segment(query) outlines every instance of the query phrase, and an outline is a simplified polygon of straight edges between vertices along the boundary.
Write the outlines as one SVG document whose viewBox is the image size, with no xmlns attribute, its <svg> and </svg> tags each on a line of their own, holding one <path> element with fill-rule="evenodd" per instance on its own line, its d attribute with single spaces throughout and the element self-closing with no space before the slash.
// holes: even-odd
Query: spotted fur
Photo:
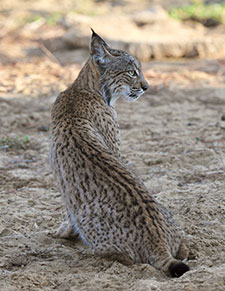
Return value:
<svg viewBox="0 0 225 291">
<path fill-rule="evenodd" d="M 126 97 L 130 102 L 137 99 L 149 87 L 142 73 L 140 63 L 128 53 L 110 48 L 103 39 L 93 32 L 90 47 L 90 57 L 82 69 L 78 77 L 71 86 L 58 96 L 52 109 L 51 165 L 68 212 L 68 220 L 61 225 L 57 232 L 57 236 L 66 238 L 72 235 L 79 235 L 95 254 L 104 255 L 115 255 L 119 258 L 124 257 L 135 263 L 148 263 L 161 270 L 174 276 L 181 275 L 190 268 L 180 261 L 188 257 L 188 251 L 183 233 L 172 217 L 151 195 L 144 185 L 123 163 L 120 158 L 120 136 L 116 113 L 113 104 L 120 97 Z"/>
</svg>

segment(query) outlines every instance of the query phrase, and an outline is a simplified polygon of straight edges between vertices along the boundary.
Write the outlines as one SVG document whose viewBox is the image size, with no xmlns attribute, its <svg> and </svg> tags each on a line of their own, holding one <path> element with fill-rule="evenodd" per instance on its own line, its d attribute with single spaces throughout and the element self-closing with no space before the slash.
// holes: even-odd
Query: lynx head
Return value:
<svg viewBox="0 0 225 291">
<path fill-rule="evenodd" d="M 113 49 L 98 35 L 92 30 L 93 34 L 92 35 L 90 46 L 90 54 L 92 62 L 99 74 L 99 80 L 103 96 L 105 100 L 108 105 L 112 105 L 121 95 L 130 101 L 134 101 L 138 99 L 148 88 L 148 84 L 143 75 L 139 61 L 129 54 L 123 51 Z"/>
</svg>

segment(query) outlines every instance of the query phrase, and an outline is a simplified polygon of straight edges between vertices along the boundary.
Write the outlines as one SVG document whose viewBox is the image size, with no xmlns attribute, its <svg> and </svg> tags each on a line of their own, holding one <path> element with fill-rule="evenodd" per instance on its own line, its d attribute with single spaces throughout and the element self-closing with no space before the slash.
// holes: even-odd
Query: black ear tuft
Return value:
<svg viewBox="0 0 225 291">
<path fill-rule="evenodd" d="M 96 38 L 101 41 L 104 45 L 105 47 L 109 48 L 108 44 L 103 40 L 105 39 L 102 39 L 91 27 L 92 35 L 92 41 L 95 37 Z"/>
<path fill-rule="evenodd" d="M 91 28 L 90 28 L 92 32 L 92 38 L 98 36 L 96 32 Z"/>
<path fill-rule="evenodd" d="M 182 276 L 185 272 L 189 271 L 190 269 L 185 263 L 181 262 L 173 264 L 172 264 L 169 269 L 170 273 L 171 273 L 172 277 L 178 277 Z"/>
</svg>

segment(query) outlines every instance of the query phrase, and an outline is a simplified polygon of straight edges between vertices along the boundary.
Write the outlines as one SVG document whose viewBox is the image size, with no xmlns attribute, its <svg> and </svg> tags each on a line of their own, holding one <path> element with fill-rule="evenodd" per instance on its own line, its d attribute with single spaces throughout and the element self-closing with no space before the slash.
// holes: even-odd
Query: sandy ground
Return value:
<svg viewBox="0 0 225 291">
<path fill-rule="evenodd" d="M 12 87 L 4 80 L 6 92 L 1 92 L 0 106 L 1 110 L 0 121 L 1 129 L 0 174 L 1 193 L 0 200 L 1 223 L 0 228 L 0 290 L 160 290 L 225 290 L 225 251 L 224 247 L 225 217 L 224 191 L 225 123 L 224 119 L 225 91 L 224 81 L 225 77 L 225 69 L 223 60 L 214 60 L 163 62 L 155 62 L 144 64 L 145 74 L 152 86 L 151 90 L 135 103 L 119 101 L 117 105 L 122 135 L 122 152 L 124 157 L 131 162 L 137 173 L 144 181 L 152 194 L 172 211 L 187 233 L 191 250 L 189 264 L 192 270 L 178 279 L 171 279 L 148 265 L 140 265 L 126 266 L 91 255 L 89 249 L 80 242 L 56 239 L 50 235 L 60 224 L 64 216 L 64 208 L 48 165 L 49 139 L 48 126 L 51 106 L 56 96 L 56 91 L 60 90 L 75 77 L 79 69 L 79 65 L 61 67 L 45 58 L 41 58 L 11 67 L 2 65 L 1 71 L 8 77 L 13 84 L 21 84 Z M 39 76 L 35 83 L 35 77 Z"/>
<path fill-rule="evenodd" d="M 225 290 L 225 182 L 224 176 L 225 162 L 225 59 L 200 60 L 154 61 L 143 64 L 144 72 L 151 86 L 148 92 L 135 103 L 128 103 L 122 100 L 118 101 L 117 108 L 122 138 L 122 153 L 145 183 L 151 193 L 171 211 L 186 231 L 190 247 L 189 265 L 192 270 L 176 280 L 169 278 L 149 265 L 141 264 L 127 266 L 92 255 L 89 248 L 83 245 L 81 241 L 55 239 L 52 235 L 64 218 L 64 207 L 49 167 L 48 159 L 50 134 L 49 129 L 50 109 L 58 93 L 71 83 L 77 75 L 86 56 L 85 52 L 77 51 L 77 62 L 61 66 L 57 60 L 65 59 L 70 60 L 72 52 L 64 52 L 56 58 L 48 51 L 39 56 L 31 56 L 27 51 L 35 44 L 28 39 L 21 41 L 20 36 L 10 35 L 1 42 L 0 55 L 0 227 L 0 291 L 35 290 L 56 290 L 63 291 L 88 290 L 92 291 L 111 290 L 133 290 L 142 291 L 151 290 L 220 291 Z M 61 28 L 54 27 L 54 34 L 61 33 Z M 50 28 L 45 33 L 51 34 Z"/>
</svg>

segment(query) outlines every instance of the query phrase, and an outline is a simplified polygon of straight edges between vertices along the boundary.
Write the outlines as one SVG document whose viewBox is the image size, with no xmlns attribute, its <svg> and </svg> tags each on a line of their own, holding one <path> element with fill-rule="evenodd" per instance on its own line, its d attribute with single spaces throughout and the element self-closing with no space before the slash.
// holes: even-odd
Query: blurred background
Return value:
<svg viewBox="0 0 225 291">
<path fill-rule="evenodd" d="M 67 72 L 71 71 L 70 66 L 74 64 L 82 64 L 88 56 L 88 49 L 91 27 L 108 41 L 114 47 L 128 51 L 142 61 L 188 58 L 212 58 L 225 57 L 225 2 L 218 0 L 195 0 L 191 1 L 167 0 L 116 0 L 112 1 L 90 0 L 67 0 L 63 1 L 49 0 L 30 1 L 26 0 L 0 0 L 0 63 L 6 65 L 18 64 L 14 69 L 19 68 L 13 77 L 6 67 L 2 68 L 5 76 L 2 80 L 0 92 L 11 92 L 16 90 L 23 91 L 20 72 L 24 70 L 30 70 L 34 64 L 41 62 L 42 74 L 41 79 L 44 75 L 44 70 L 43 56 L 50 62 L 60 66 L 69 66 Z M 36 80 L 32 80 L 32 84 L 27 88 L 28 80 L 24 80 L 24 94 L 29 94 L 33 89 L 37 93 L 48 93 L 47 88 L 34 88 Z M 19 64 L 23 61 L 30 62 L 29 66 L 21 68 Z M 52 89 L 55 93 L 63 88 L 56 84 L 56 88 Z M 20 79 L 15 83 L 12 79 Z M 74 75 L 69 80 L 69 83 L 73 79 Z M 34 70 L 38 70 L 36 64 Z M 14 85 L 10 86 L 11 81 Z"/>
</svg>

